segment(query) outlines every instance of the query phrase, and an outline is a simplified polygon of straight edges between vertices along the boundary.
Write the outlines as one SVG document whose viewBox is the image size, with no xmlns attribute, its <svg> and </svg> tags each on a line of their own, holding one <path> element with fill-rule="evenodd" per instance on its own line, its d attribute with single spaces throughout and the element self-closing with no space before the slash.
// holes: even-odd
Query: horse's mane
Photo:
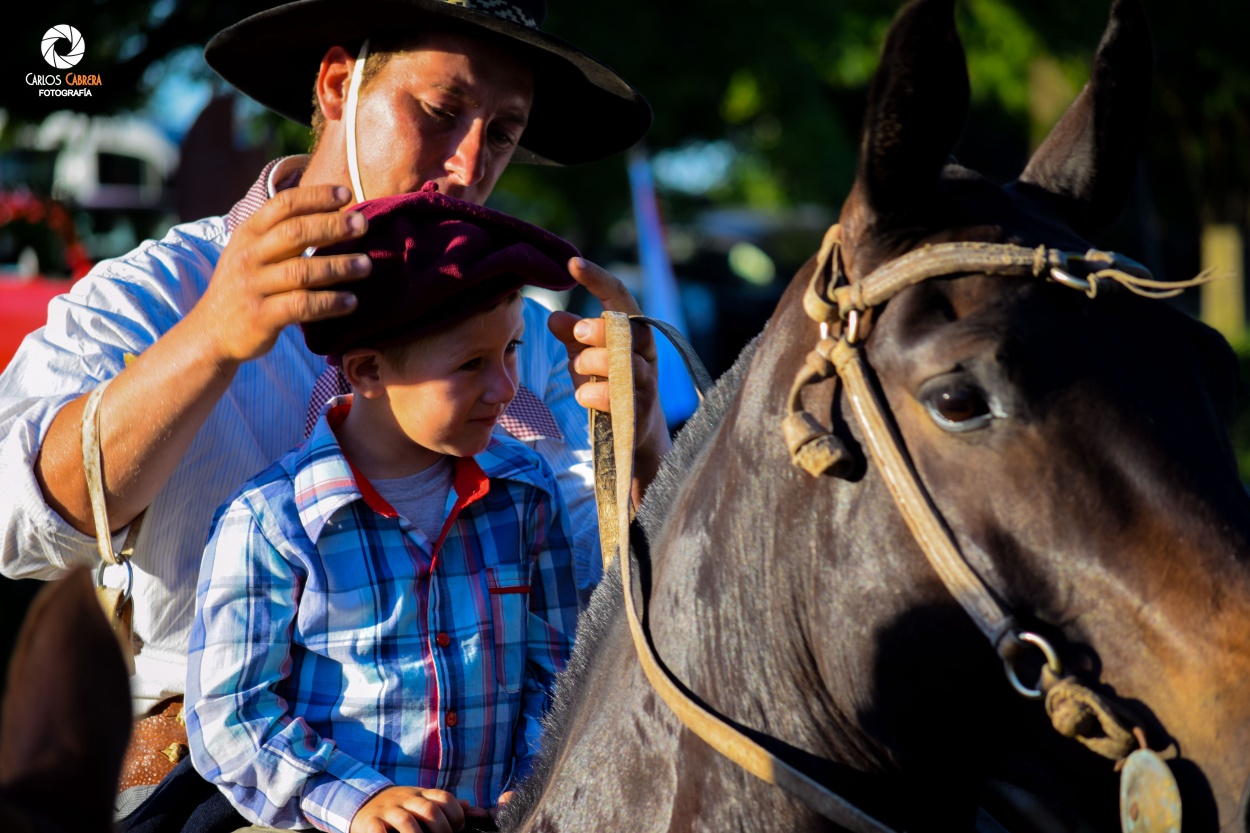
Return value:
<svg viewBox="0 0 1250 833">
<path fill-rule="evenodd" d="M 621 607 L 622 595 L 619 565 L 614 564 L 605 574 L 579 618 L 574 650 L 567 667 L 557 678 L 551 705 L 543 721 L 543 742 L 532 771 L 518 787 L 512 800 L 506 804 L 500 818 L 500 829 L 507 830 L 517 826 L 537 803 L 553 771 L 559 752 L 566 740 L 565 730 L 585 703 L 584 691 L 592 663 Z M 742 351 L 732 367 L 719 378 L 698 409 L 677 434 L 673 448 L 666 456 L 637 513 L 637 520 L 649 541 L 660 530 L 691 465 L 713 435 L 738 393 L 759 341 L 758 334 Z"/>
</svg>

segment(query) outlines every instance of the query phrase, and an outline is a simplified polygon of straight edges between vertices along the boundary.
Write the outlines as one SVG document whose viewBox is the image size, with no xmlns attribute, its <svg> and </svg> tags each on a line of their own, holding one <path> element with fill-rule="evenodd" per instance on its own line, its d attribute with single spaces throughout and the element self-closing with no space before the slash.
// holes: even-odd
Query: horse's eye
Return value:
<svg viewBox="0 0 1250 833">
<path fill-rule="evenodd" d="M 934 420 L 942 428 L 949 431 L 966 431 L 984 427 L 993 419 L 994 414 L 984 392 L 974 386 L 963 383 L 951 383 L 938 388 L 925 397 L 925 404 Z"/>
</svg>

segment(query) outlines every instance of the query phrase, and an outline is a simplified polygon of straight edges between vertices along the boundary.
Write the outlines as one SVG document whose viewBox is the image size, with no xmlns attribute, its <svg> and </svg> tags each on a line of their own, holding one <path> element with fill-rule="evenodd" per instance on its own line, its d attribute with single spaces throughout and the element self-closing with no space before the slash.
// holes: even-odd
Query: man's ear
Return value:
<svg viewBox="0 0 1250 833">
<path fill-rule="evenodd" d="M 381 397 L 385 392 L 382 379 L 382 365 L 385 360 L 377 350 L 366 348 L 356 348 L 346 352 L 342 357 L 341 364 L 345 376 L 355 393 L 369 399 Z"/>
<path fill-rule="evenodd" d="M 333 46 L 326 52 L 321 61 L 315 87 L 315 92 L 322 112 L 327 120 L 337 121 L 342 119 L 355 60 L 353 56 L 340 46 Z"/>
</svg>

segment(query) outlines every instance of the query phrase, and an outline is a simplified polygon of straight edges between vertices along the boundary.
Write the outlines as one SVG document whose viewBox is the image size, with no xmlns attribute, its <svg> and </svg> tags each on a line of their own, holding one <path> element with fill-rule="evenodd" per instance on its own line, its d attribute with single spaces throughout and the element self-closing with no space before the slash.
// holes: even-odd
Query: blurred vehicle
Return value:
<svg viewBox="0 0 1250 833">
<path fill-rule="evenodd" d="M 178 147 L 156 127 L 139 119 L 91 117 L 69 112 L 56 112 L 37 125 L 25 125 L 12 130 L 0 155 L 0 370 L 7 365 L 25 335 L 45 323 L 47 303 L 88 271 L 93 262 L 128 252 L 145 238 L 161 235 L 174 221 L 172 182 L 178 166 Z"/>
<path fill-rule="evenodd" d="M 96 260 L 123 254 L 148 237 L 164 231 L 174 220 L 172 181 L 177 172 L 179 153 L 177 146 L 154 125 L 134 117 L 93 117 L 64 111 L 51 114 L 39 124 L 15 128 L 6 151 L 0 154 L 0 182 L 9 187 L 20 183 L 34 193 L 57 200 L 73 213 L 79 238 Z"/>
</svg>

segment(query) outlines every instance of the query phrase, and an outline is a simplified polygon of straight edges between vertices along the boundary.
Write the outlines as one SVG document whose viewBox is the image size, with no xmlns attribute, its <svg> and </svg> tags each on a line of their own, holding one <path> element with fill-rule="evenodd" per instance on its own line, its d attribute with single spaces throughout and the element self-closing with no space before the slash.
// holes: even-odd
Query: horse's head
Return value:
<svg viewBox="0 0 1250 833">
<path fill-rule="evenodd" d="M 583 619 L 571 671 L 562 677 L 538 770 L 508 813 L 524 831 L 622 826 L 643 830 L 728 829 L 826 830 L 843 805 L 809 788 L 814 780 L 900 830 L 969 830 L 979 801 L 1018 832 L 1118 829 L 1115 760 L 1140 744 L 1175 753 L 1168 763 L 1181 785 L 1186 831 L 1247 831 L 1244 795 L 1250 767 L 1250 575 L 1250 501 L 1237 476 L 1225 425 L 1235 385 L 1231 352 L 1219 336 L 1161 301 L 1133 294 L 1160 290 L 1136 263 L 1091 250 L 1087 241 L 1115 216 L 1133 180 L 1149 96 L 1150 46 L 1138 0 L 1116 0 L 1090 83 L 1016 182 L 1004 188 L 948 160 L 967 109 L 968 78 L 949 0 L 915 0 L 894 24 L 871 92 L 857 181 L 820 254 L 796 277 L 769 323 L 684 429 L 648 492 L 631 535 L 652 649 L 637 649 L 621 605 L 620 573 L 611 570 Z M 1007 658 L 1019 688 L 1047 695 L 1047 709 L 1014 693 L 999 656 Z M 1055 654 L 1044 673 L 1032 644 Z"/>
<path fill-rule="evenodd" d="M 1096 298 L 1043 276 L 1008 277 L 960 270 L 904 288 L 867 317 L 865 351 L 920 479 L 972 567 L 1010 612 L 1054 645 L 1064 665 L 1109 699 L 1157 750 L 1173 746 L 1180 757 L 1173 762 L 1185 799 L 1186 829 L 1246 830 L 1246 783 L 1250 773 L 1250 502 L 1238 479 L 1225 423 L 1235 388 L 1235 366 L 1228 345 L 1212 331 L 1162 302 L 1096 279 Z M 841 267 L 852 285 L 883 265 L 927 245 L 974 241 L 1087 252 L 1089 239 L 1115 218 L 1134 179 L 1150 97 L 1151 47 L 1138 0 L 1116 0 L 1088 85 L 1015 182 L 1003 188 L 949 160 L 966 112 L 969 85 L 950 0 L 917 0 L 892 28 L 870 96 L 857 180 L 841 214 Z"/>
</svg>

